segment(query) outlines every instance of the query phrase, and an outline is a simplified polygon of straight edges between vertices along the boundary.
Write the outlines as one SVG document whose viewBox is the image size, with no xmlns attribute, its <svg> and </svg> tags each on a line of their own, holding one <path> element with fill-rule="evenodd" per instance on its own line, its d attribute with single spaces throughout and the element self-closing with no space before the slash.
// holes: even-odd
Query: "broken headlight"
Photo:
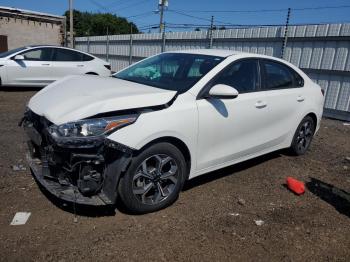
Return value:
<svg viewBox="0 0 350 262">
<path fill-rule="evenodd" d="M 129 115 L 127 116 L 109 117 L 92 119 L 80 120 L 75 122 L 71 122 L 59 125 L 58 126 L 54 125 L 48 128 L 48 132 L 54 137 L 67 137 L 71 138 L 78 137 L 78 138 L 89 137 L 104 135 L 130 124 L 134 123 L 138 117 L 135 115 Z"/>
</svg>

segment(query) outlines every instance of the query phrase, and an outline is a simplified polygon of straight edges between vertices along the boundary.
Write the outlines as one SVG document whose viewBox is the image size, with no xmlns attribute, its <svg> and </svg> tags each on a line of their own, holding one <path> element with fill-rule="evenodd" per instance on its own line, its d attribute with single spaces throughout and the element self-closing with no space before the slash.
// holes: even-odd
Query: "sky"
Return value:
<svg viewBox="0 0 350 262">
<path fill-rule="evenodd" d="M 246 0 L 242 1 L 226 0 L 205 0 L 201 1 L 197 0 L 169 0 L 169 4 L 168 9 L 165 13 L 165 22 L 169 25 L 168 30 L 182 30 L 184 24 L 196 27 L 209 25 L 212 14 L 214 17 L 214 24 L 218 26 L 223 25 L 229 26 L 255 24 L 263 25 L 276 24 L 285 24 L 287 13 L 287 9 L 291 8 L 290 24 L 313 23 L 340 22 L 350 22 L 350 0 L 309 0 L 305 1 L 297 0 Z M 146 30 L 151 25 L 159 24 L 159 13 L 155 12 L 158 7 L 158 0 L 73 0 L 74 8 L 80 11 L 97 12 L 110 12 L 126 18 L 132 21 L 140 28 Z M 68 0 L 0 0 L 0 5 L 54 14 L 61 15 L 68 9 Z M 340 7 L 338 8 L 331 8 L 323 9 L 323 7 Z M 174 29 L 169 29 L 171 24 Z"/>
</svg>

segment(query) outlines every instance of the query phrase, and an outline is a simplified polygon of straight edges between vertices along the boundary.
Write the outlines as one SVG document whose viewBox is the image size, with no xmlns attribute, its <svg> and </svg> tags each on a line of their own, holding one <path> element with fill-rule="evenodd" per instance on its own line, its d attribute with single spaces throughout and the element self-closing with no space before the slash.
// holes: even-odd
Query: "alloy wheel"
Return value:
<svg viewBox="0 0 350 262">
<path fill-rule="evenodd" d="M 297 145 L 298 150 L 301 152 L 305 152 L 308 148 L 311 142 L 313 134 L 313 129 L 312 122 L 310 121 L 305 121 L 300 127 L 298 131 L 298 135 L 296 139 Z"/>
<path fill-rule="evenodd" d="M 174 190 L 178 182 L 178 167 L 176 161 L 171 157 L 165 154 L 156 154 L 149 157 L 142 162 L 137 169 L 133 177 L 133 185 L 132 187 L 133 193 L 139 201 L 143 203 L 143 204 L 154 205 L 158 204 L 168 198 Z"/>
</svg>

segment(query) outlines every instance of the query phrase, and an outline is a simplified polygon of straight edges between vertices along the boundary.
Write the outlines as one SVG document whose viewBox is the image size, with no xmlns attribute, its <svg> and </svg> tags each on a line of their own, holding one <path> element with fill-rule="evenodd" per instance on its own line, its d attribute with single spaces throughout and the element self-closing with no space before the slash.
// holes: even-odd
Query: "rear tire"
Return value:
<svg viewBox="0 0 350 262">
<path fill-rule="evenodd" d="M 125 174 L 121 179 L 118 186 L 118 192 L 121 199 L 126 208 L 133 213 L 142 214 L 156 211 L 164 208 L 175 202 L 178 197 L 184 183 L 186 176 L 186 163 L 183 155 L 179 149 L 172 144 L 163 142 L 152 145 L 141 152 L 133 158 L 130 165 Z"/>
<path fill-rule="evenodd" d="M 290 149 L 291 153 L 295 155 L 301 155 L 305 154 L 309 147 L 311 143 L 315 130 L 315 123 L 311 116 L 306 116 L 301 122 L 297 128 L 293 138 L 292 143 Z"/>
</svg>

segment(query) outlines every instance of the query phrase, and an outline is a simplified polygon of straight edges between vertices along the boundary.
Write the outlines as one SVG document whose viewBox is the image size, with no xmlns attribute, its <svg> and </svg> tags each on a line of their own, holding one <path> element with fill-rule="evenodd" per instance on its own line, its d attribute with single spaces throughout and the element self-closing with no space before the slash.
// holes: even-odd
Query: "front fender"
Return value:
<svg viewBox="0 0 350 262">
<path fill-rule="evenodd" d="M 187 147 L 190 152 L 192 161 L 191 166 L 191 170 L 195 167 L 196 151 L 197 143 L 198 117 L 196 104 L 193 101 L 194 98 L 190 95 L 184 95 L 179 96 L 170 107 L 161 110 L 143 113 L 139 116 L 136 122 L 117 131 L 108 136 L 108 139 L 124 145 L 134 149 L 139 150 L 149 143 L 157 139 L 165 137 L 173 137 L 182 141 Z"/>
</svg>

